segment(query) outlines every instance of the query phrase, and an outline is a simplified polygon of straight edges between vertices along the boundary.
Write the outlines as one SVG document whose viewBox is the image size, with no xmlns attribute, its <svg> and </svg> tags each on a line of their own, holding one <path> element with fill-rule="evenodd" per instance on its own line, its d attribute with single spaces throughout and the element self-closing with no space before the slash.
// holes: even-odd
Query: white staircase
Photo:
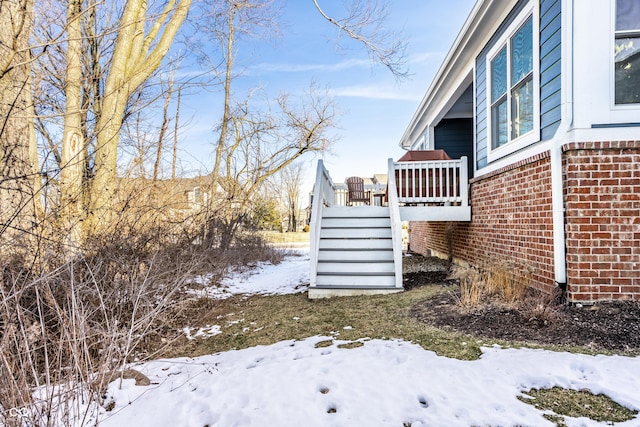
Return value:
<svg viewBox="0 0 640 427">
<path fill-rule="evenodd" d="M 386 293 L 403 291 L 397 285 L 391 222 L 389 208 L 364 206 L 350 207 L 339 206 L 323 208 L 321 219 L 315 281 L 309 289 L 309 298 L 316 298 L 343 295 Z"/>
<path fill-rule="evenodd" d="M 394 175 L 390 177 L 388 189 L 388 206 L 384 207 L 360 206 L 350 207 L 336 205 L 336 187 L 323 164 L 319 159 L 313 195 L 310 226 L 310 284 L 308 292 L 309 298 L 323 298 L 338 296 L 393 293 L 402 291 L 402 249 L 401 226 Z M 393 168 L 393 159 L 388 159 L 389 167 Z"/>
</svg>

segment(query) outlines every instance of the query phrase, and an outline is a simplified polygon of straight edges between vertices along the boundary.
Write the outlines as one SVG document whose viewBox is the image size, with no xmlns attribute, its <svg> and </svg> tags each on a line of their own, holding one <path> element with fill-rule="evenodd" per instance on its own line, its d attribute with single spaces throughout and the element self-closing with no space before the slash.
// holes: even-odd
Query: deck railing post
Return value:
<svg viewBox="0 0 640 427">
<path fill-rule="evenodd" d="M 460 190 L 461 206 L 468 206 L 469 204 L 468 172 L 468 160 L 467 156 L 462 156 L 460 160 L 460 175 L 459 184 Z"/>
<path fill-rule="evenodd" d="M 333 206 L 336 202 L 336 193 L 335 186 L 330 177 L 328 172 L 324 166 L 322 159 L 318 160 L 314 190 L 310 223 L 310 262 L 311 266 L 310 273 L 310 287 L 316 286 L 317 274 L 317 267 L 320 239 L 320 232 L 322 213 L 324 206 Z"/>
<path fill-rule="evenodd" d="M 402 222 L 400 217 L 399 204 L 395 174 L 396 166 L 392 158 L 388 158 L 388 198 L 390 217 L 392 232 L 393 251 L 395 272 L 395 286 L 398 288 L 402 288 Z M 400 180 L 403 178 L 400 172 Z"/>
</svg>

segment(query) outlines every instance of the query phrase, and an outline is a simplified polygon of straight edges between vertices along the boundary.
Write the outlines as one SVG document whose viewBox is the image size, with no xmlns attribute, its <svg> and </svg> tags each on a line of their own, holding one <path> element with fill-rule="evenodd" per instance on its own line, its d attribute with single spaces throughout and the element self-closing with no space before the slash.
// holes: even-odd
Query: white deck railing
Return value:
<svg viewBox="0 0 640 427">
<path fill-rule="evenodd" d="M 432 203 L 445 204 L 454 204 L 462 206 L 468 206 L 468 180 L 467 157 L 463 156 L 458 160 L 440 160 L 395 162 L 390 170 L 389 179 L 390 185 L 392 176 L 396 182 L 399 203 L 412 204 Z"/>
<path fill-rule="evenodd" d="M 333 206 L 336 202 L 336 188 L 327 170 L 324 166 L 322 160 L 318 160 L 314 190 L 313 195 L 311 216 L 310 223 L 310 261 L 311 267 L 310 286 L 316 286 L 318 256 L 320 240 L 320 233 L 323 207 L 328 206 Z"/>
</svg>

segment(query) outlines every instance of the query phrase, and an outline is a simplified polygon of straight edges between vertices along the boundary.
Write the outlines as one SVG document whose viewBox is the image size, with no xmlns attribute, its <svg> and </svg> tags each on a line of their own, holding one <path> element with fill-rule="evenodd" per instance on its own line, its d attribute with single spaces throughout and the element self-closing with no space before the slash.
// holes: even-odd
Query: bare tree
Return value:
<svg viewBox="0 0 640 427">
<path fill-rule="evenodd" d="M 280 181 L 281 189 L 284 194 L 288 217 L 288 227 L 287 231 L 292 232 L 296 232 L 297 230 L 299 206 L 301 191 L 301 187 L 304 171 L 304 167 L 302 163 L 298 162 L 290 165 L 280 173 Z"/>
<path fill-rule="evenodd" d="M 38 80 L 39 108 L 38 128 L 52 155 L 46 159 L 54 160 L 55 165 L 47 165 L 51 175 L 59 178 L 60 193 L 58 214 L 71 242 L 81 242 L 85 230 L 98 230 L 98 225 L 106 222 L 98 219 L 107 219 L 115 201 L 117 165 L 122 127 L 128 117 L 136 116 L 136 110 L 156 99 L 148 95 L 158 89 L 150 90 L 149 79 L 159 68 L 191 6 L 191 0 L 165 0 L 148 4 L 148 0 L 130 0 L 120 3 L 96 2 L 84 0 L 70 0 L 67 4 L 66 21 L 64 27 L 55 22 L 49 22 L 43 12 L 34 38 L 43 48 L 38 64 Z M 66 34 L 65 43 L 51 43 L 58 28 Z M 160 127 L 160 145 L 166 131 L 166 123 Z M 52 11 L 58 5 L 53 2 Z"/>
<path fill-rule="evenodd" d="M 163 154 L 164 142 L 170 119 L 168 113 L 171 100 L 174 90 L 174 75 L 169 75 L 167 81 L 167 89 L 162 91 L 164 99 L 164 103 L 162 115 L 162 121 L 156 145 L 156 158 L 154 164 L 152 181 L 157 181 L 159 176 Z"/>
<path fill-rule="evenodd" d="M 229 136 L 221 150 L 221 174 L 218 180 L 224 192 L 213 203 L 217 203 L 212 209 L 214 216 L 212 229 L 219 230 L 220 247 L 228 248 L 237 230 L 250 211 L 252 200 L 269 178 L 274 176 L 292 164 L 295 160 L 308 153 L 322 152 L 330 146 L 331 140 L 328 136 L 328 131 L 335 125 L 337 113 L 332 99 L 325 93 L 311 85 L 309 92 L 299 100 L 293 100 L 286 93 L 278 98 L 274 110 L 262 111 L 253 107 L 249 100 L 236 106 L 230 113 L 230 129 Z"/>
<path fill-rule="evenodd" d="M 168 51 L 176 34 L 185 18 L 191 4 L 191 0 L 169 0 L 162 11 L 148 28 L 147 19 L 148 8 L 146 0 L 128 0 L 121 18 L 109 72 L 105 85 L 104 95 L 102 99 L 101 114 L 97 122 L 97 146 L 95 162 L 95 172 L 91 185 L 90 225 L 96 226 L 103 213 L 108 213 L 115 197 L 118 146 L 120 129 L 129 98 L 139 86 L 143 84 L 158 67 Z"/>
<path fill-rule="evenodd" d="M 83 217 L 84 209 L 82 205 L 83 169 L 85 162 L 83 155 L 85 147 L 82 129 L 83 118 L 82 111 L 82 93 L 81 89 L 82 75 L 82 28 L 81 24 L 82 0 L 70 0 L 68 4 L 67 19 L 67 38 L 65 89 L 65 108 L 63 138 L 62 142 L 61 157 L 60 200 L 61 207 L 60 211 L 69 240 L 72 245 L 79 242 L 81 237 L 81 223 L 79 219 Z"/>
</svg>

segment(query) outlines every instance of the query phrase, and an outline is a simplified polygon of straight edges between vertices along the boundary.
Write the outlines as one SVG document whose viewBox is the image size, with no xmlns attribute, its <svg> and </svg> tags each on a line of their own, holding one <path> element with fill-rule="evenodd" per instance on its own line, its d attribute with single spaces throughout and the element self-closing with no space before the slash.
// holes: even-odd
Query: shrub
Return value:
<svg viewBox="0 0 640 427">
<path fill-rule="evenodd" d="M 458 300 L 458 304 L 466 309 L 475 307 L 490 298 L 507 304 L 518 305 L 524 301 L 527 294 L 531 274 L 530 269 L 518 268 L 505 264 L 491 263 L 481 268 L 465 267 L 454 268 L 453 277 L 458 279 L 460 283 Z"/>
<path fill-rule="evenodd" d="M 179 328 L 186 318 L 181 313 L 189 303 L 194 306 L 193 293 L 185 293 L 189 280 L 197 274 L 214 273 L 214 277 L 220 277 L 229 265 L 267 259 L 277 263 L 280 255 L 253 236 L 245 236 L 227 252 L 196 243 L 192 238 L 180 238 L 180 234 L 162 225 L 145 224 L 145 228 L 130 224 L 107 233 L 91 236 L 82 247 L 66 253 L 63 245 L 56 245 L 35 264 L 25 259 L 0 259 L 0 425 L 9 427 L 28 425 L 41 426 L 94 424 L 96 408 L 103 403 L 103 392 L 108 382 L 118 375 L 127 374 L 126 365 L 135 360 L 146 360 L 165 350 L 180 333 Z"/>
</svg>

